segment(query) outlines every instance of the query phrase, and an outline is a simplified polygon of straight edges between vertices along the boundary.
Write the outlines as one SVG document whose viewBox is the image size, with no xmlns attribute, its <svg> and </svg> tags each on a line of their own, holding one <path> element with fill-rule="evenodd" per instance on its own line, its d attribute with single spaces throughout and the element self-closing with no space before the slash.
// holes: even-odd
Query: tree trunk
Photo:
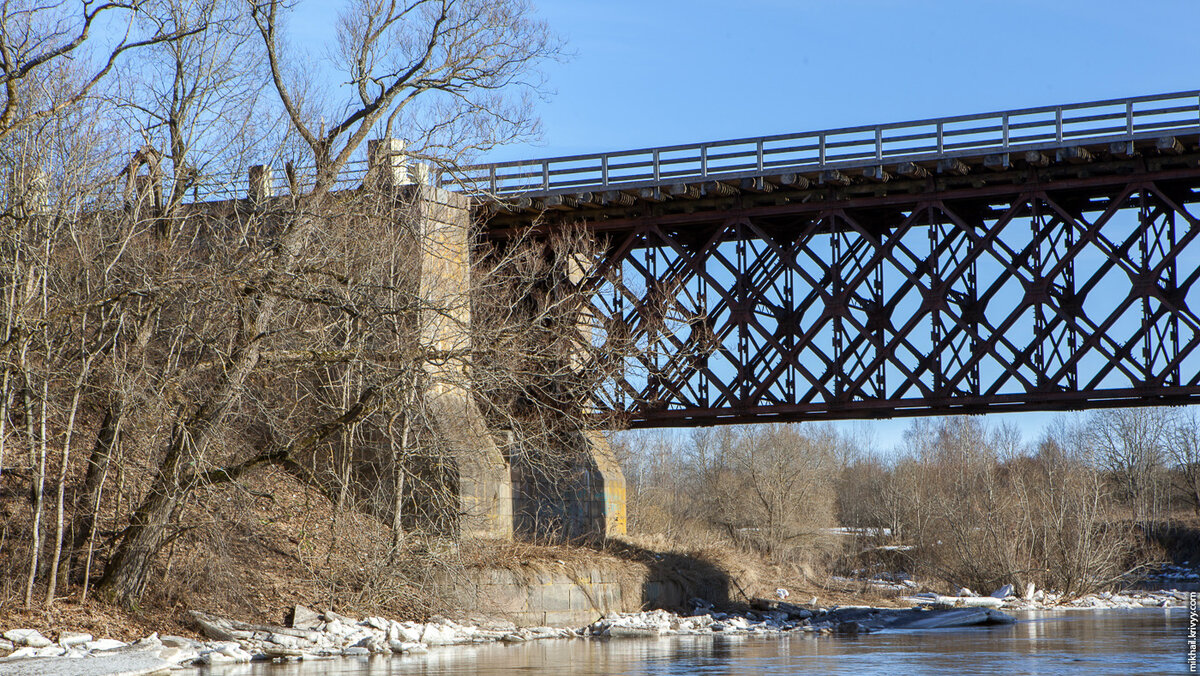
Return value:
<svg viewBox="0 0 1200 676">
<path fill-rule="evenodd" d="M 47 453 L 45 434 L 46 401 L 47 393 L 43 391 L 41 406 L 41 433 L 40 438 L 35 429 L 32 400 L 29 393 L 29 385 L 27 381 L 24 396 L 24 404 L 27 430 L 31 451 L 36 446 L 40 457 L 37 466 L 37 472 L 33 487 L 34 506 L 29 570 L 27 578 L 24 603 L 27 608 L 32 606 L 33 589 L 36 579 L 43 540 L 41 529 L 41 521 L 44 505 L 44 489 Z"/>
<path fill-rule="evenodd" d="M 56 524 L 53 554 L 51 563 L 45 600 L 48 608 L 53 606 L 57 584 L 62 551 L 65 520 L 65 486 L 69 463 L 72 438 L 84 380 L 87 368 L 86 361 L 84 371 L 81 375 L 74 392 L 66 430 L 64 436 L 61 465 L 57 480 L 56 493 Z"/>
<path fill-rule="evenodd" d="M 114 595 L 116 599 L 128 607 L 134 605 L 144 592 L 153 559 L 170 538 L 173 516 L 179 505 L 180 492 L 178 488 L 160 480 L 133 516 L 117 550 L 107 566 L 98 586 Z"/>
<path fill-rule="evenodd" d="M 77 508 L 78 515 L 74 530 L 75 536 L 72 549 L 79 549 L 94 536 L 99 511 L 100 495 L 116 443 L 121 422 L 121 406 L 118 400 L 106 407 L 89 459 L 83 487 Z"/>
</svg>

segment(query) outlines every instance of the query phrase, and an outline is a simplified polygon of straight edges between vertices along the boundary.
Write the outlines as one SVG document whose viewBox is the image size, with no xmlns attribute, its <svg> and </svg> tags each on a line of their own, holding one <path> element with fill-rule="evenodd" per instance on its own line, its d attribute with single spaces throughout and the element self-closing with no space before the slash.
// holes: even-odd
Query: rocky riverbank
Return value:
<svg viewBox="0 0 1200 676">
<path fill-rule="evenodd" d="M 297 605 L 285 626 L 251 624 L 197 611 L 188 613 L 205 640 L 155 634 L 129 643 L 66 631 L 53 640 L 32 629 L 10 629 L 0 634 L 0 676 L 21 676 L 37 674 L 152 674 L 186 667 L 274 660 L 289 661 L 420 653 L 443 646 L 497 642 L 515 643 L 543 639 L 594 639 L 680 635 L 778 635 L 793 632 L 811 636 L 852 635 L 890 629 L 928 629 L 1010 623 L 1015 619 L 1000 609 L 1024 610 L 1037 609 L 1174 607 L 1187 604 L 1187 593 L 1173 591 L 1094 595 L 1063 603 L 1057 594 L 1026 589 L 1027 594 L 1017 598 L 1009 585 L 983 597 L 964 589 L 954 596 L 921 593 L 905 598 L 914 608 L 886 609 L 855 606 L 820 608 L 762 599 L 737 612 L 722 612 L 701 599 L 691 599 L 691 613 L 676 613 L 660 610 L 632 613 L 612 613 L 580 628 L 533 627 L 524 629 L 505 622 L 462 624 L 445 618 L 426 622 L 404 622 L 378 617 L 355 618 L 328 611 L 319 613 Z"/>
<path fill-rule="evenodd" d="M 692 614 L 679 614 L 661 610 L 609 615 L 581 628 L 519 627 L 503 623 L 464 625 L 444 618 L 429 622 L 402 622 L 379 617 L 351 618 L 329 611 L 319 614 L 297 606 L 289 626 L 255 625 L 194 611 L 190 615 L 207 640 L 155 635 L 127 643 L 64 631 L 55 641 L 31 629 L 6 630 L 0 647 L 13 652 L 0 660 L 0 674 L 81 673 L 149 674 L 178 668 L 272 660 L 288 661 L 376 655 L 424 653 L 433 647 L 492 642 L 520 642 L 552 638 L 592 639 L 717 634 L 779 634 L 797 632 L 813 635 L 856 634 L 896 627 L 933 628 L 1012 622 L 1011 617 L 989 609 L 911 610 L 849 608 L 811 609 L 784 603 L 759 601 L 760 610 L 729 613 L 716 611 L 708 603 L 695 599 Z"/>
<path fill-rule="evenodd" d="M 1149 607 L 1186 607 L 1190 592 L 1167 587 L 1173 584 L 1200 585 L 1200 570 L 1188 567 L 1188 561 L 1183 565 L 1164 565 L 1150 571 L 1147 577 L 1125 580 L 1127 584 L 1152 582 L 1165 588 L 1154 590 L 1126 589 L 1120 592 L 1104 592 L 1075 597 L 1053 591 L 1036 589 L 1032 584 L 1019 591 L 1012 585 L 1005 585 L 984 596 L 967 588 L 961 588 L 954 594 L 943 594 L 923 590 L 924 586 L 904 573 L 882 573 L 869 578 L 834 577 L 834 581 L 864 583 L 877 590 L 897 593 L 902 603 L 913 605 L 928 605 L 938 607 L 981 607 L 1010 610 L 1126 609 Z"/>
</svg>

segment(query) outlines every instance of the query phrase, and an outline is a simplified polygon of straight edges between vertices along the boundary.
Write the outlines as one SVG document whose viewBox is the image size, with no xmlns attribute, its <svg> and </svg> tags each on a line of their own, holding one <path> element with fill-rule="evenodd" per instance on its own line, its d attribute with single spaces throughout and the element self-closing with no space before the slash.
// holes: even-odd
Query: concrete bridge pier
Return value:
<svg viewBox="0 0 1200 676">
<path fill-rule="evenodd" d="M 627 519 L 626 512 L 626 482 L 615 455 L 606 438 L 598 432 L 590 431 L 582 434 L 586 464 L 581 470 L 576 501 L 582 535 L 605 537 L 626 534 Z"/>
<path fill-rule="evenodd" d="M 421 402 L 430 429 L 451 467 L 447 488 L 452 492 L 453 528 L 463 536 L 508 539 L 517 534 L 543 539 L 588 540 L 626 533 L 625 482 L 611 448 L 601 434 L 581 430 L 561 432 L 555 442 L 521 439 L 492 429 L 472 393 L 469 359 L 471 352 L 471 270 L 472 218 L 470 198 L 427 184 L 424 171 L 407 164 L 402 143 L 387 139 L 370 143 L 368 180 L 373 187 L 398 196 L 411 207 L 413 266 L 411 281 L 419 307 L 415 337 L 420 347 L 435 355 L 423 363 L 429 385 Z M 523 444 L 541 444 L 525 453 L 512 453 Z M 526 466 L 520 458 L 548 459 Z M 589 324 L 581 318 L 580 331 Z"/>
<path fill-rule="evenodd" d="M 626 533 L 625 480 L 610 446 L 602 434 L 586 431 L 561 434 L 554 449 L 524 447 L 527 442 L 515 439 L 510 432 L 502 436 L 512 466 L 514 527 L 518 537 L 543 542 L 568 542 L 595 541 Z"/>
<path fill-rule="evenodd" d="M 560 448 L 539 448 L 524 456 L 563 458 L 566 464 L 549 475 L 513 460 L 512 448 L 528 441 L 501 436 L 504 452 L 470 392 L 466 359 L 452 357 L 427 364 L 432 387 L 426 395 L 426 408 L 431 411 L 436 434 L 444 441 L 456 466 L 460 534 L 493 538 L 512 538 L 514 533 L 539 539 L 590 540 L 626 533 L 625 481 L 611 448 L 601 433 L 586 431 L 567 432 Z M 469 349 L 470 303 L 463 300 L 470 283 L 470 206 L 467 197 L 438 188 L 420 185 L 414 187 L 413 208 L 417 210 L 416 248 L 419 268 L 419 297 L 422 304 L 419 337 L 421 344 L 448 356 Z"/>
<path fill-rule="evenodd" d="M 422 347 L 445 357 L 424 362 L 429 384 L 424 403 L 430 423 L 453 468 L 452 492 L 458 533 L 463 536 L 510 540 L 513 535 L 513 508 L 511 475 L 508 463 L 496 445 L 484 417 L 469 388 L 466 356 L 470 348 L 470 221 L 469 198 L 427 185 L 414 185 L 411 199 L 415 212 L 413 246 L 420 308 L 418 338 Z"/>
</svg>

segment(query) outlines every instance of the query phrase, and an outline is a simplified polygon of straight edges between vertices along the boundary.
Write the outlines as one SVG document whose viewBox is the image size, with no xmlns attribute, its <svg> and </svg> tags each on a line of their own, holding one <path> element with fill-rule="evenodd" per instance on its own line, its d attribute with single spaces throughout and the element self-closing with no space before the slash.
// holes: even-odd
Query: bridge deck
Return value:
<svg viewBox="0 0 1200 676">
<path fill-rule="evenodd" d="M 592 279 L 594 340 L 613 332 L 635 338 L 641 351 L 594 401 L 595 409 L 616 413 L 636 427 L 1181 404 L 1200 401 L 1200 228 L 1200 91 L 785 135 L 469 167 L 466 188 L 480 190 L 494 240 L 537 223 L 546 228 L 582 222 L 608 246 Z"/>
<path fill-rule="evenodd" d="M 619 203 L 629 197 L 653 200 L 689 195 L 692 189 L 722 191 L 714 182 L 739 190 L 760 191 L 781 185 L 842 183 L 855 180 L 884 181 L 890 177 L 962 172 L 961 162 L 999 170 L 1025 162 L 1072 161 L 1094 154 L 1130 156 L 1142 148 L 1171 143 L 1172 137 L 1200 135 L 1200 90 L 1175 93 L 798 133 L 469 166 L 442 179 L 461 181 L 467 190 L 504 197 L 518 208 L 544 206 L 555 208 Z"/>
</svg>

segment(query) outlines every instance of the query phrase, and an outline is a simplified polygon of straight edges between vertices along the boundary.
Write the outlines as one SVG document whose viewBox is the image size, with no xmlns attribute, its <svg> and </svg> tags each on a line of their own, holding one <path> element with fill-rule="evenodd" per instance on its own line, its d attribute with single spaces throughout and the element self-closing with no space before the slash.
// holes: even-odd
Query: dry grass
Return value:
<svg viewBox="0 0 1200 676">
<path fill-rule="evenodd" d="M 457 543 L 441 539 L 410 538 L 392 558 L 389 532 L 372 519 L 350 510 L 337 511 L 326 499 L 282 472 L 265 468 L 239 485 L 208 491 L 183 514 L 186 530 L 163 555 L 141 607 L 126 611 L 91 593 L 86 603 L 79 603 L 81 573 L 77 570 L 52 611 L 24 610 L 20 595 L 21 570 L 27 555 L 10 547 L 28 507 L 10 493 L 0 503 L 10 538 L 2 562 L 6 581 L 0 601 L 0 628 L 34 627 L 53 637 L 61 630 L 81 630 L 100 636 L 129 640 L 153 632 L 194 635 L 185 613 L 191 609 L 206 610 L 252 622 L 278 623 L 295 603 L 354 615 L 376 614 L 398 618 L 426 619 L 432 614 L 453 612 L 448 596 L 436 594 L 434 580 L 466 578 L 472 569 L 506 569 L 527 580 L 555 571 L 583 577 L 598 566 L 631 593 L 639 593 L 647 573 L 677 582 L 686 589 L 703 589 L 727 579 L 729 601 L 742 604 L 755 597 L 771 598 L 776 587 L 790 588 L 793 601 L 806 602 L 814 595 L 823 603 L 884 603 L 888 601 L 868 588 L 829 585 L 803 565 L 772 563 L 761 556 L 715 541 L 698 538 L 680 547 L 654 536 L 614 539 L 599 547 L 552 546 L 519 542 L 476 541 Z"/>
</svg>

